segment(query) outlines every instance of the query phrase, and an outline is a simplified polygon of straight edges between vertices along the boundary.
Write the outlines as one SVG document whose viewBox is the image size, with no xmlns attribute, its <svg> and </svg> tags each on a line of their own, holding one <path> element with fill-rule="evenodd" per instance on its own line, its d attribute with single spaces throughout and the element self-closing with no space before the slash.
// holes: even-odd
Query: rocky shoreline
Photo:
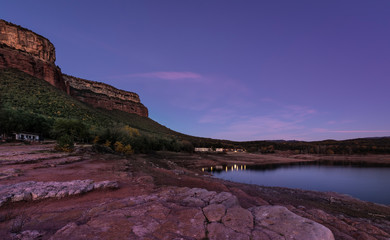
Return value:
<svg viewBox="0 0 390 240">
<path fill-rule="evenodd" d="M 127 158 L 116 155 L 93 153 L 90 147 L 79 147 L 75 153 L 61 154 L 52 151 L 52 145 L 0 145 L 0 235 L 7 239 L 187 239 L 382 239 L 390 239 L 390 207 L 362 201 L 346 196 L 338 194 L 272 187 L 266 187 L 229 182 L 213 178 L 201 171 L 202 167 L 209 166 L 240 163 L 251 164 L 274 164 L 322 160 L 331 161 L 346 161 L 341 156 L 275 155 L 235 154 L 191 154 L 162 152 L 151 155 L 135 155 Z M 364 161 L 369 164 L 386 163 L 390 162 L 390 156 L 383 155 L 378 157 L 358 156 L 349 161 Z"/>
</svg>

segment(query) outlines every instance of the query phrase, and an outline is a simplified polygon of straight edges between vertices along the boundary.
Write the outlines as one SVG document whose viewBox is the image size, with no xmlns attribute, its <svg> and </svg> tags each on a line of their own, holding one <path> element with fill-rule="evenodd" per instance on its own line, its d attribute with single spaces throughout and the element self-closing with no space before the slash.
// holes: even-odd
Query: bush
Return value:
<svg viewBox="0 0 390 240">
<path fill-rule="evenodd" d="M 114 151 L 109 147 L 104 145 L 94 144 L 92 147 L 93 150 L 97 152 L 104 153 L 114 153 Z"/>
<path fill-rule="evenodd" d="M 134 152 L 130 144 L 127 144 L 125 147 L 121 142 L 117 141 L 116 143 L 115 141 L 114 148 L 115 146 L 115 151 L 122 154 L 129 155 L 133 154 Z"/>
<path fill-rule="evenodd" d="M 69 152 L 73 151 L 74 147 L 74 141 L 72 137 L 70 135 L 66 134 L 62 136 L 61 136 L 57 139 L 57 143 L 55 147 L 55 150 L 60 151 Z"/>
<path fill-rule="evenodd" d="M 68 135 L 69 136 L 74 140 L 78 142 L 83 142 L 88 141 L 90 135 L 86 125 L 81 122 L 80 120 L 70 119 L 57 119 L 54 123 L 52 131 L 52 135 L 57 139 L 62 136 Z"/>
</svg>

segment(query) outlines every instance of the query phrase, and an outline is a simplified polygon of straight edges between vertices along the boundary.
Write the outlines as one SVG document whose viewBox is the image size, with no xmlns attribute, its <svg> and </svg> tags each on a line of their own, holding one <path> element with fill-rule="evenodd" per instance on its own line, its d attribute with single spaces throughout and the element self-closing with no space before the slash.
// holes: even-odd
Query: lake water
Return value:
<svg viewBox="0 0 390 240">
<path fill-rule="evenodd" d="M 214 176 L 221 179 L 237 182 L 267 186 L 273 186 L 320 191 L 331 191 L 349 195 L 361 200 L 390 205 L 390 168 L 382 167 L 365 167 L 343 166 L 304 165 L 280 166 L 275 166 L 257 167 L 255 168 L 243 165 L 228 166 L 219 166 L 217 171 L 214 167 L 211 171 Z M 211 169 L 203 169 L 209 171 Z"/>
</svg>

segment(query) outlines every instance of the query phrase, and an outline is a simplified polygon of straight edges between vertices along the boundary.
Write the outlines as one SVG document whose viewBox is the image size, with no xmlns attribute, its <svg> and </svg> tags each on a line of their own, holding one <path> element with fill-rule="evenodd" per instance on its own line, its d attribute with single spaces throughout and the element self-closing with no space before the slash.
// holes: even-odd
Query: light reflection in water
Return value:
<svg viewBox="0 0 390 240">
<path fill-rule="evenodd" d="M 247 165 L 241 165 L 233 164 L 235 165 L 227 166 L 212 166 L 209 168 L 202 168 L 202 172 L 206 171 L 211 172 L 219 172 L 223 171 L 224 168 L 226 173 L 227 172 L 228 172 L 230 168 L 230 171 L 245 171 L 247 169 L 246 166 Z"/>
</svg>

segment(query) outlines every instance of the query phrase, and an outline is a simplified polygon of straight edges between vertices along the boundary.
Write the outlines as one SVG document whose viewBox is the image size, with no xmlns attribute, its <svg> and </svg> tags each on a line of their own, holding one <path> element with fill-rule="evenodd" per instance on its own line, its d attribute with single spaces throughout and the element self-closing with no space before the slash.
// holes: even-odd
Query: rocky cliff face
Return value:
<svg viewBox="0 0 390 240">
<path fill-rule="evenodd" d="M 54 64 L 56 58 L 54 45 L 47 39 L 29 30 L 24 28 L 0 19 L 0 68 L 15 68 L 48 82 L 57 88 L 66 92 L 77 99 L 93 106 L 110 110 L 118 110 L 130 113 L 134 113 L 148 118 L 148 110 L 140 101 L 139 96 L 135 93 L 120 90 L 106 84 L 82 79 L 62 74 L 61 69 Z"/>
<path fill-rule="evenodd" d="M 4 44 L 13 48 L 27 53 L 44 61 L 49 62 L 54 64 L 55 60 L 55 49 L 53 44 L 47 39 L 29 30 L 5 21 L 0 19 L 0 41 Z"/>
<path fill-rule="evenodd" d="M 87 103 L 96 107 L 102 108 L 110 110 L 118 110 L 126 112 L 133 113 L 137 114 L 141 116 L 148 117 L 148 110 L 140 101 L 138 94 L 117 89 L 109 85 L 103 83 L 91 81 L 70 76 L 64 74 L 63 78 L 65 82 L 68 87 L 67 93 L 80 101 Z"/>
<path fill-rule="evenodd" d="M 55 60 L 55 49 L 52 43 L 45 38 L 29 30 L 0 19 L 0 68 L 15 68 L 23 71 L 33 76 L 44 80 L 48 82 L 52 85 L 62 90 L 66 89 L 65 84 L 61 77 L 61 70 L 54 64 Z"/>
</svg>

